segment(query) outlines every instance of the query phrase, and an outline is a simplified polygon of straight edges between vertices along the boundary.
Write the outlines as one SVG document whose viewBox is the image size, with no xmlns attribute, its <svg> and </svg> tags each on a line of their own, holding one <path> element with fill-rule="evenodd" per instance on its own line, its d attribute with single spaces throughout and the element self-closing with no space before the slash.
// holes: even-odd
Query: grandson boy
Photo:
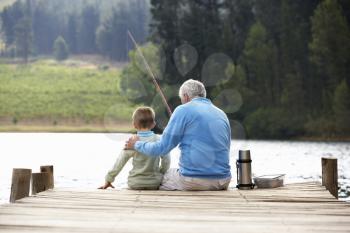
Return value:
<svg viewBox="0 0 350 233">
<path fill-rule="evenodd" d="M 132 162 L 133 167 L 128 176 L 128 185 L 130 189 L 143 190 L 141 189 L 154 190 L 158 189 L 162 181 L 164 173 L 170 168 L 170 158 L 169 154 L 159 157 L 150 157 L 133 150 L 122 150 L 112 169 L 107 174 L 105 178 L 105 184 L 98 189 L 106 189 L 109 187 L 115 188 L 112 184 L 115 178 L 119 173 L 130 158 L 134 158 Z M 156 141 L 160 138 L 150 130 L 155 127 L 155 114 L 153 109 L 149 107 L 139 107 L 134 112 L 132 118 L 135 129 L 137 129 L 137 136 L 139 136 L 141 141 L 151 142 Z"/>
</svg>

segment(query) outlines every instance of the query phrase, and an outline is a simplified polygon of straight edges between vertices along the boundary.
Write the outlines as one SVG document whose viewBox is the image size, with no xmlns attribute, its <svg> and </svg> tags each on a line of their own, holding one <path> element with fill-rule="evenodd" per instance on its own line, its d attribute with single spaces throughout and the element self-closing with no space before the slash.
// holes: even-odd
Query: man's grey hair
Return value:
<svg viewBox="0 0 350 233">
<path fill-rule="evenodd" d="M 192 99 L 196 97 L 206 97 L 206 91 L 205 87 L 203 83 L 199 81 L 191 79 L 189 79 L 183 83 L 179 90 L 179 97 L 182 98 L 186 93 L 190 99 Z"/>
</svg>

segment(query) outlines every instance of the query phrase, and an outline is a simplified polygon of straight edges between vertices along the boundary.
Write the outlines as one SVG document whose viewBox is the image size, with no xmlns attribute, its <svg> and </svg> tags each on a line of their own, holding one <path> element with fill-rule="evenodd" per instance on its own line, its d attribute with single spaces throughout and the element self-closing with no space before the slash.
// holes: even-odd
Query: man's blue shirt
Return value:
<svg viewBox="0 0 350 233">
<path fill-rule="evenodd" d="M 180 174 L 184 176 L 202 178 L 211 178 L 218 179 L 230 177 L 229 153 L 230 149 L 231 133 L 230 125 L 226 114 L 221 110 L 212 104 L 210 100 L 205 98 L 195 98 L 191 101 L 177 107 L 172 115 L 166 128 L 165 129 L 161 138 L 158 142 L 144 142 L 140 141 L 136 142 L 134 147 L 137 151 L 150 156 L 158 156 L 163 154 L 167 154 L 178 145 L 181 151 L 179 163 Z"/>
</svg>

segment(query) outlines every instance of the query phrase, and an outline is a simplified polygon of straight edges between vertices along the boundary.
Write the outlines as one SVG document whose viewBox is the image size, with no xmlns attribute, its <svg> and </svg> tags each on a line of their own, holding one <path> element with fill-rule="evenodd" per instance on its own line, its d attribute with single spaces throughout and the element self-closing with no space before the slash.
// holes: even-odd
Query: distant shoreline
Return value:
<svg viewBox="0 0 350 233">
<path fill-rule="evenodd" d="M 45 133 L 43 132 L 52 133 L 133 133 L 134 131 L 132 127 L 126 124 L 124 125 L 120 124 L 120 125 L 109 127 L 102 125 L 82 125 L 78 126 L 70 125 L 32 125 L 0 125 L 0 133 L 10 133 L 14 132 L 15 133 Z"/>
<path fill-rule="evenodd" d="M 31 125 L 27 124 L 9 125 L 0 125 L 0 133 L 135 133 L 135 129 L 132 128 L 130 124 L 125 124 L 121 123 L 114 126 L 108 127 L 102 124 L 72 125 Z M 298 137 L 286 139 L 252 138 L 246 140 L 266 140 L 271 141 L 310 142 L 350 142 L 350 137 L 331 137 L 307 136 Z"/>
<path fill-rule="evenodd" d="M 294 141 L 311 142 L 350 142 L 350 136 L 339 137 L 329 137 L 311 136 L 307 137 L 303 136 L 305 137 L 300 137 L 294 138 L 291 140 L 288 141 Z"/>
</svg>

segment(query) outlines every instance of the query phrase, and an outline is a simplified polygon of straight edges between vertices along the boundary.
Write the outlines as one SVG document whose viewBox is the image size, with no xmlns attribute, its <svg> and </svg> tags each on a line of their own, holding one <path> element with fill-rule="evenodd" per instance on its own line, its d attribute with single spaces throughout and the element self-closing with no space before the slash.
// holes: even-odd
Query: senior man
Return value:
<svg viewBox="0 0 350 233">
<path fill-rule="evenodd" d="M 231 136 L 231 132 L 228 118 L 224 112 L 212 104 L 210 100 L 206 98 L 206 91 L 204 86 L 201 82 L 190 79 L 183 83 L 179 90 L 179 96 L 183 104 L 177 107 L 171 117 L 167 126 L 164 130 L 163 134 L 159 141 L 155 142 L 149 142 L 139 141 L 139 137 L 133 137 L 128 140 L 126 144 L 126 149 L 134 149 L 137 151 L 150 156 L 158 156 L 163 154 L 167 154 L 178 145 L 181 151 L 179 163 L 179 169 L 170 169 L 164 176 L 160 189 L 163 190 L 223 190 L 227 189 L 231 179 L 229 160 L 229 156 Z"/>
</svg>

